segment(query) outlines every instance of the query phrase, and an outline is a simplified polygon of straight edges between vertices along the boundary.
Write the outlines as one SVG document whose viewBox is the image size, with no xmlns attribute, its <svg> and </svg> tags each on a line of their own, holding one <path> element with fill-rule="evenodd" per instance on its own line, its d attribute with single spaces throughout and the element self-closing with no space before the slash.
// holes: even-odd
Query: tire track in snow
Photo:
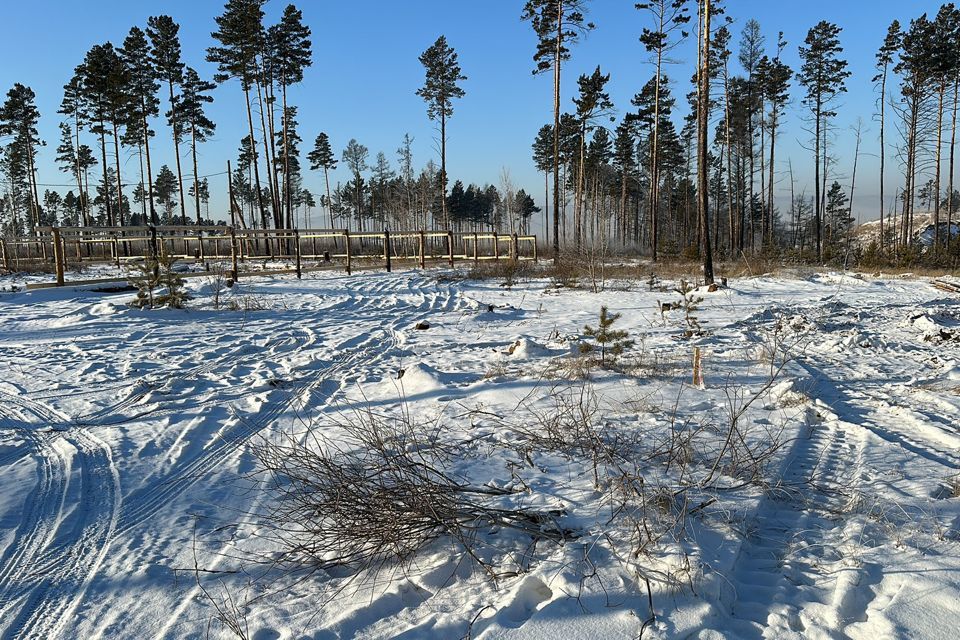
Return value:
<svg viewBox="0 0 960 640">
<path fill-rule="evenodd" d="M 73 611 L 83 598 L 86 589 L 103 560 L 115 528 L 120 505 L 119 477 L 108 446 L 81 428 L 70 428 L 64 418 L 45 406 L 25 398 L 0 392 L 0 401 L 17 406 L 34 417 L 40 423 L 65 428 L 58 436 L 74 449 L 70 476 L 64 476 L 64 487 L 57 508 L 41 511 L 38 528 L 46 532 L 44 544 L 38 545 L 27 539 L 29 559 L 25 553 L 10 572 L 10 601 L 0 612 L 0 620 L 10 621 L 3 631 L 3 638 L 52 638 L 57 636 Z M 72 475 L 77 475 L 79 484 L 75 501 L 70 488 Z M 63 508 L 70 506 L 70 513 L 63 518 Z"/>
<path fill-rule="evenodd" d="M 385 327 L 367 336 L 359 335 L 342 342 L 332 348 L 334 352 L 341 352 L 340 356 L 286 387 L 271 392 L 285 395 L 283 400 L 270 403 L 247 420 L 238 414 L 234 414 L 234 423 L 228 431 L 221 434 L 215 444 L 206 448 L 196 457 L 155 483 L 128 496 L 118 527 L 118 534 L 125 534 L 156 513 L 170 501 L 180 495 L 258 433 L 273 423 L 301 397 L 343 372 L 362 362 L 366 369 L 375 362 L 381 360 L 397 345 L 396 333 L 398 326 L 414 323 L 426 315 L 449 307 L 450 291 L 448 287 L 439 297 L 434 297 L 426 307 L 400 304 L 401 309 L 406 306 L 415 311 L 413 317 L 400 313 Z M 359 316 L 377 306 L 383 300 L 375 296 L 386 292 L 423 293 L 425 278 L 395 278 L 385 281 L 370 279 L 351 290 L 354 295 L 340 304 L 339 312 Z M 324 409 L 336 394 L 332 391 L 326 394 L 322 405 L 311 409 Z M 307 333 L 309 341 L 302 341 L 293 351 L 310 346 L 314 338 L 313 334 Z M 341 326 L 349 322 L 351 318 L 338 315 L 335 319 L 335 326 Z M 328 316 L 328 308 L 319 312 Z M 313 331 L 322 331 L 322 326 Z"/>
<path fill-rule="evenodd" d="M 185 406 L 174 401 L 193 398 L 197 392 L 177 397 L 164 396 L 157 401 L 149 403 L 142 412 L 118 418 L 117 414 L 123 412 L 144 401 L 151 393 L 161 391 L 169 381 L 182 382 L 196 380 L 212 373 L 220 368 L 263 361 L 280 353 L 285 353 L 308 347 L 316 341 L 316 337 L 311 330 L 295 328 L 306 337 L 300 341 L 296 335 L 270 339 L 262 349 L 270 349 L 265 355 L 260 349 L 253 350 L 244 342 L 233 345 L 223 354 L 183 371 L 175 370 L 149 374 L 130 382 L 135 387 L 128 395 L 115 403 L 79 417 L 74 420 L 79 425 L 89 427 L 111 427 L 147 417 L 154 418 L 181 413 Z M 193 408 L 218 400 L 214 395 L 189 407 Z M 167 408 L 157 408 L 160 403 L 172 405 Z"/>
<path fill-rule="evenodd" d="M 400 346 L 397 336 L 402 326 L 410 326 L 434 313 L 460 307 L 450 301 L 455 297 L 460 298 L 459 294 L 454 294 L 451 287 L 447 286 L 427 300 L 422 290 L 431 283 L 423 276 L 403 277 L 365 279 L 351 289 L 351 297 L 339 305 L 339 311 L 353 313 L 355 317 L 337 316 L 336 325 L 342 325 L 356 319 L 363 319 L 363 314 L 375 309 L 379 311 L 392 307 L 400 310 L 388 324 L 365 338 L 361 334 L 339 344 L 335 349 L 350 349 L 350 353 L 341 360 L 318 372 L 319 377 L 300 393 L 296 394 L 291 401 L 332 378 L 338 373 L 348 372 L 352 374 L 340 379 L 336 390 L 326 393 L 321 404 L 310 409 L 320 411 L 330 406 L 350 379 L 354 378 L 360 373 L 351 369 L 356 365 L 360 365 L 362 370 L 370 370 L 371 366 L 385 359 L 391 351 Z M 195 600 L 199 590 L 194 586 L 154 637 L 158 639 L 168 637 L 180 617 Z M 392 294 L 398 292 L 420 294 L 423 304 L 412 305 L 395 298 L 391 304 L 378 297 L 387 293 Z M 277 417 L 289 404 L 276 413 Z"/>
<path fill-rule="evenodd" d="M 342 360 L 323 368 L 300 380 L 292 387 L 273 391 L 272 393 L 285 395 L 284 400 L 268 403 L 266 410 L 262 408 L 248 421 L 238 414 L 234 414 L 234 423 L 226 432 L 221 434 L 213 445 L 206 448 L 192 460 L 176 468 L 168 475 L 155 483 L 128 496 L 127 504 L 120 518 L 118 533 L 123 534 L 135 528 L 211 471 L 252 437 L 271 424 L 302 394 L 324 382 L 326 372 L 333 373 L 354 362 L 367 351 L 364 347 L 371 347 L 378 340 L 371 338 L 346 354 Z"/>
<path fill-rule="evenodd" d="M 329 306 L 295 318 L 316 330 L 296 331 L 267 345 L 273 357 L 309 348 L 326 327 L 340 329 L 358 319 L 361 334 L 342 342 L 336 347 L 347 351 L 277 391 L 286 399 L 269 403 L 249 420 L 237 420 L 215 445 L 132 499 L 130 506 L 122 508 L 119 479 L 109 447 L 76 422 L 24 397 L 0 394 L 0 422 L 14 428 L 29 444 L 27 455 L 36 454 L 38 481 L 13 540 L 0 559 L 0 638 L 49 638 L 67 632 L 71 617 L 104 560 L 112 538 L 137 526 L 213 469 L 253 435 L 271 424 L 306 393 L 339 376 L 338 387 L 325 392 L 321 408 L 328 405 L 347 382 L 398 347 L 398 331 L 430 314 L 459 306 L 452 303 L 450 289 L 423 294 L 427 278 L 408 276 L 363 279 L 331 315 Z M 237 353 L 230 349 L 225 356 L 208 360 L 182 373 L 199 378 L 228 363 Z M 138 389 L 114 407 L 121 411 L 141 400 Z M 399 311 L 384 325 L 368 326 L 390 307 Z M 63 430 L 47 436 L 36 429 L 46 425 L 59 427 Z M 100 409 L 95 416 L 106 418 L 114 411 Z M 262 349 L 252 355 L 263 360 Z M 260 331 L 271 332 L 272 326 L 263 326 Z M 10 454 L 22 459 L 22 451 Z"/>
<path fill-rule="evenodd" d="M 0 427 L 12 428 L 26 439 L 37 461 L 37 483 L 34 489 L 26 498 L 23 511 L 13 539 L 0 558 L 0 630 L 18 587 L 22 588 L 32 570 L 35 560 L 49 541 L 66 489 L 67 466 L 65 460 L 54 449 L 44 436 L 28 425 L 21 416 L 14 413 L 13 407 L 19 407 L 19 403 L 12 401 L 8 395 L 0 392 Z"/>
<path fill-rule="evenodd" d="M 783 486 L 768 490 L 757 509 L 751 529 L 740 547 L 728 585 L 720 599 L 728 605 L 733 628 L 723 628 L 741 638 L 829 636 L 838 636 L 855 613 L 841 606 L 834 615 L 829 613 L 836 602 L 850 602 L 845 590 L 857 584 L 824 575 L 822 567 L 843 560 L 839 549 L 845 541 L 844 518 L 838 517 L 856 498 L 864 443 L 855 425 L 841 422 L 824 404 L 817 403 L 821 410 L 809 410 L 804 434 L 796 440 L 783 467 Z"/>
</svg>

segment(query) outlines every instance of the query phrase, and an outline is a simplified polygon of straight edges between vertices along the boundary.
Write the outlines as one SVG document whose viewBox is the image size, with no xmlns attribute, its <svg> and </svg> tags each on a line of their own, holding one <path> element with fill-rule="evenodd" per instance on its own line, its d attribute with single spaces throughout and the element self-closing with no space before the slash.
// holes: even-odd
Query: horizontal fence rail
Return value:
<svg viewBox="0 0 960 640">
<path fill-rule="evenodd" d="M 231 275 L 235 280 L 244 274 L 270 274 L 295 273 L 300 277 L 304 271 L 343 267 L 349 275 L 355 269 L 384 268 L 389 272 L 395 263 L 411 263 L 425 269 L 428 264 L 445 263 L 452 267 L 459 260 L 477 263 L 490 260 L 537 261 L 537 236 L 490 232 L 406 231 L 375 231 L 353 232 L 347 229 L 240 229 L 218 225 L 212 226 L 73 227 L 41 227 L 33 238 L 0 238 L 0 267 L 9 272 L 53 267 L 56 282 L 33 284 L 30 288 L 99 282 L 122 281 L 127 278 L 107 278 L 66 281 L 66 273 L 88 264 L 113 264 L 118 268 L 164 255 L 180 260 L 203 264 L 209 270 L 211 263 L 229 263 Z M 291 261 L 295 267 L 267 269 L 267 261 Z M 254 261 L 262 262 L 261 269 L 249 268 Z"/>
</svg>

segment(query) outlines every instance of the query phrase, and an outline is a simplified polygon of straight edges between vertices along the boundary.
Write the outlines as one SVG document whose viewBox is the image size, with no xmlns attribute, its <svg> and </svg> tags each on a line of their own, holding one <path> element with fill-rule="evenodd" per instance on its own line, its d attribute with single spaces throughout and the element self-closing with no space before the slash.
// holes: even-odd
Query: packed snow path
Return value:
<svg viewBox="0 0 960 640">
<path fill-rule="evenodd" d="M 607 398 L 648 389 L 671 400 L 688 376 L 689 342 L 677 339 L 684 323 L 661 316 L 658 303 L 670 295 L 641 285 L 599 293 L 552 288 L 544 279 L 503 287 L 501 282 L 441 280 L 419 272 L 246 281 L 230 294 L 241 310 L 214 309 L 209 283 L 191 282 L 195 298 L 188 311 L 135 311 L 124 306 L 130 294 L 98 294 L 70 289 L 0 294 L 0 610 L 0 638 L 205 637 L 208 627 L 228 638 L 192 581 L 198 543 L 209 558 L 252 534 L 247 526 L 263 495 L 241 481 L 257 466 L 246 444 L 254 437 L 321 421 L 324 416 L 389 405 L 399 369 L 407 371 L 402 392 L 409 411 L 427 415 L 481 405 L 486 412 L 508 415 L 519 397 L 539 393 L 544 371 L 566 352 L 562 340 L 595 323 L 601 303 L 624 315 L 620 323 L 650 351 L 681 364 L 677 373 L 652 380 L 598 374 L 593 384 Z M 822 276 L 738 279 L 700 304 L 707 385 L 701 401 L 686 395 L 691 414 L 721 411 L 725 380 L 751 381 L 733 362 L 761 349 L 776 324 L 804 348 L 783 372 L 800 416 L 788 428 L 779 482 L 728 512 L 704 510 L 702 526 L 722 533 L 695 537 L 702 574 L 690 592 L 662 589 L 653 595 L 657 619 L 643 637 L 820 638 L 950 637 L 960 623 L 960 512 L 949 481 L 960 471 L 960 300 L 919 280 Z M 246 608 L 246 620 L 256 638 L 427 638 L 472 636 L 478 638 L 636 638 L 647 598 L 624 584 L 601 598 L 573 600 L 548 565 L 492 588 L 481 576 L 462 575 L 464 567 L 440 556 L 421 575 L 320 608 L 310 584 Z M 559 486 L 573 482 L 560 472 L 551 480 Z"/>
</svg>

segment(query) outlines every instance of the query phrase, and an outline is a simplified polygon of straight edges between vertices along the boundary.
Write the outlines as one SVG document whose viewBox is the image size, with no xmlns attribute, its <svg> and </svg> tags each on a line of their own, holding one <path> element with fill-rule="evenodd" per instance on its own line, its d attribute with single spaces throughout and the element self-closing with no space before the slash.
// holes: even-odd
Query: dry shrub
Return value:
<svg viewBox="0 0 960 640">
<path fill-rule="evenodd" d="M 269 475 L 273 507 L 264 520 L 281 553 L 281 562 L 319 568 L 344 567 L 357 570 L 392 563 L 404 564 L 428 545 L 440 539 L 454 540 L 493 576 L 494 570 L 474 552 L 474 540 L 479 534 L 508 529 L 533 539 L 562 543 L 576 535 L 556 522 L 558 514 L 512 506 L 504 498 L 520 491 L 475 484 L 451 472 L 451 460 L 467 451 L 461 443 L 445 443 L 440 428 L 425 429 L 404 418 L 386 418 L 367 413 L 341 424 L 337 436 L 330 437 L 312 429 L 305 438 L 285 437 L 278 442 L 264 442 L 255 449 L 261 467 Z"/>
<path fill-rule="evenodd" d="M 503 280 L 507 286 L 511 286 L 519 280 L 534 277 L 537 272 L 536 264 L 530 261 L 514 261 L 507 258 L 495 261 L 486 261 L 477 263 L 467 272 L 467 278 L 477 280 Z"/>
<path fill-rule="evenodd" d="M 242 311 L 246 312 L 267 310 L 269 306 L 261 297 L 250 295 L 243 295 L 230 299 L 228 305 L 228 309 L 232 311 Z"/>
</svg>

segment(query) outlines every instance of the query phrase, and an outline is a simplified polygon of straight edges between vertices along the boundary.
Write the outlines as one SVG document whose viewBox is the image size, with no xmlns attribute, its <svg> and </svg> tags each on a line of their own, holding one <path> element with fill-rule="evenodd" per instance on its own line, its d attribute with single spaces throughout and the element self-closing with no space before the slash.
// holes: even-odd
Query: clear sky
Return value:
<svg viewBox="0 0 960 640">
<path fill-rule="evenodd" d="M 408 0 L 299 0 L 307 24 L 313 29 L 314 63 L 303 83 L 290 92 L 290 102 L 298 106 L 304 155 L 318 132 L 327 131 L 338 155 L 351 137 L 370 147 L 371 159 L 382 150 L 395 166 L 396 150 L 406 132 L 415 137 L 415 162 L 419 167 L 436 154 L 435 131 L 416 92 L 424 78 L 418 55 L 442 33 L 458 52 L 467 81 L 449 126 L 448 169 L 452 180 L 498 184 L 502 170 L 508 169 L 514 183 L 543 200 L 543 179 L 535 173 L 529 148 L 538 128 L 552 119 L 551 75 L 532 76 L 534 39 L 530 25 L 519 20 L 523 0 Z M 67 185 L 71 180 L 54 166 L 62 87 L 91 46 L 108 40 L 119 46 L 132 25 L 144 26 L 149 15 L 168 13 L 181 25 L 184 61 L 209 78 L 214 70 L 203 58 L 223 2 L 218 0 L 32 0 L 5 3 L 6 28 L 0 42 L 0 92 L 21 81 L 35 89 L 42 118 L 40 131 L 48 146 L 40 151 L 39 183 Z M 941 3 L 930 0 L 806 0 L 798 3 L 773 0 L 727 0 L 728 14 L 733 18 L 734 46 L 744 23 L 751 18 L 759 20 L 771 53 L 780 29 L 789 43 L 784 59 L 795 69 L 798 65 L 797 47 L 810 27 L 823 18 L 842 26 L 841 40 L 853 74 L 839 110 L 837 147 L 839 181 L 848 185 L 853 159 L 852 125 L 862 117 L 865 131 L 858 170 L 855 212 L 876 218 L 878 186 L 878 127 L 873 118 L 877 100 L 872 85 L 874 54 L 893 18 L 906 22 L 924 12 L 934 14 Z M 574 51 L 564 74 L 564 108 L 571 109 L 576 76 L 599 66 L 613 77 L 608 85 L 620 115 L 631 109 L 629 100 L 654 73 L 637 38 L 648 17 L 634 8 L 634 0 L 592 0 L 590 18 L 598 27 Z M 209 114 L 219 124 L 215 138 L 201 148 L 201 175 L 223 172 L 245 132 L 245 111 L 238 83 L 232 81 L 218 88 Z M 794 85 L 791 105 L 778 152 L 779 198 L 788 198 L 787 161 L 792 160 L 799 192 L 812 180 L 812 161 L 802 145 L 807 137 L 800 120 L 800 89 Z M 681 62 L 669 70 L 680 105 L 689 87 L 695 43 L 689 42 L 674 54 Z M 157 122 L 154 167 L 173 163 L 172 143 L 165 125 Z M 225 208 L 226 176 L 210 178 L 214 207 Z M 274 23 L 288 1 L 270 0 L 266 5 L 268 25 Z M 122 167 L 132 182 L 139 179 L 138 159 L 130 156 Z M 899 184 L 894 162 L 888 162 L 888 194 Z M 321 193 L 322 176 L 306 174 L 306 187 Z M 347 180 L 341 169 L 331 180 Z"/>
</svg>

